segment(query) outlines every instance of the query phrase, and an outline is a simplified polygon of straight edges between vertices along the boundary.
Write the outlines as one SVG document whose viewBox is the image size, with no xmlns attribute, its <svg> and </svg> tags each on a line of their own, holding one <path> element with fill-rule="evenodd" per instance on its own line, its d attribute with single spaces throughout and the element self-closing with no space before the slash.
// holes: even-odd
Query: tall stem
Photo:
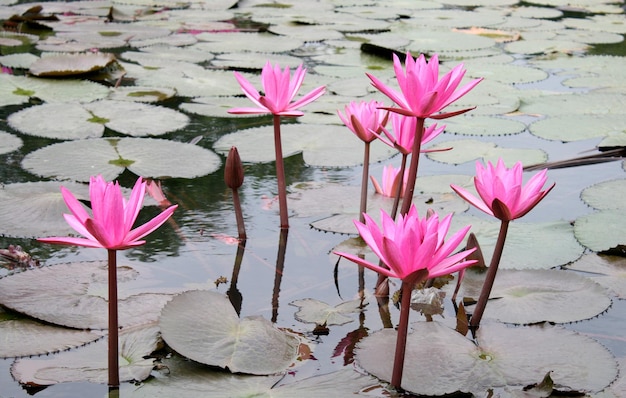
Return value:
<svg viewBox="0 0 626 398">
<path fill-rule="evenodd" d="M 484 283 L 477 303 L 472 315 L 470 322 L 470 327 L 473 333 L 478 329 L 482 317 L 493 286 L 503 250 L 510 221 L 508 220 L 502 220 L 496 244 L 491 262 L 486 274 Z"/>
<path fill-rule="evenodd" d="M 421 148 L 421 143 L 424 130 L 424 118 L 418 117 L 416 123 L 415 139 L 414 140 L 411 156 L 411 160 L 409 168 L 409 173 L 401 210 L 401 214 L 404 215 L 408 213 L 412 202 L 417 175 L 417 173 Z"/>
<path fill-rule="evenodd" d="M 391 382 L 391 386 L 397 389 L 401 387 L 402 378 L 405 354 L 406 343 L 408 330 L 409 315 L 411 296 L 414 284 L 403 281 L 401 287 L 401 299 L 400 316 L 397 333 L 397 338 L 393 369 Z"/>
<path fill-rule="evenodd" d="M 237 225 L 238 229 L 238 236 L 240 240 L 246 240 L 247 238 L 244 221 L 238 189 L 232 189 L 233 199 L 233 204 L 235 212 Z"/>
<path fill-rule="evenodd" d="M 404 186 L 404 175 L 406 168 L 407 159 L 408 155 L 403 153 L 402 155 L 402 159 L 399 173 L 398 173 L 400 180 L 398 186 L 394 195 L 394 202 L 392 210 L 390 214 L 391 218 L 395 220 L 400 200 L 402 194 L 402 190 Z"/>
<path fill-rule="evenodd" d="M 370 142 L 365 142 L 364 149 L 363 170 L 362 174 L 361 193 L 361 197 L 359 217 L 360 222 L 363 223 L 365 222 L 364 214 L 367 210 L 367 195 L 368 191 L 369 171 L 370 146 Z"/>
<path fill-rule="evenodd" d="M 287 203 L 286 192 L 286 186 L 284 164 L 282 151 L 282 147 L 280 127 L 280 115 L 273 115 L 274 133 L 275 154 L 276 160 L 276 174 L 277 178 L 279 202 L 280 220 L 280 228 L 289 228 Z"/>
<path fill-rule="evenodd" d="M 109 387 L 115 388 L 119 387 L 119 359 L 118 336 L 118 309 L 117 286 L 117 281 L 116 250 L 108 249 L 108 371 Z"/>
</svg>

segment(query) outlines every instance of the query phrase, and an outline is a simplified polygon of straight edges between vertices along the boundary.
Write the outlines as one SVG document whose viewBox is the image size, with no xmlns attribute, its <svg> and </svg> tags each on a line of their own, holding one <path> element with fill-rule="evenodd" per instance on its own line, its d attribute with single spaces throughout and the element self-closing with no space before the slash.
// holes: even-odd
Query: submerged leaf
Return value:
<svg viewBox="0 0 626 398">
<path fill-rule="evenodd" d="M 300 308 L 294 315 L 297 320 L 304 323 L 313 323 L 326 326 L 347 324 L 353 321 L 354 319 L 343 314 L 349 314 L 361 312 L 364 305 L 361 299 L 344 302 L 332 307 L 325 303 L 315 299 L 310 298 L 306 299 L 296 300 L 289 303 L 290 305 Z"/>
</svg>

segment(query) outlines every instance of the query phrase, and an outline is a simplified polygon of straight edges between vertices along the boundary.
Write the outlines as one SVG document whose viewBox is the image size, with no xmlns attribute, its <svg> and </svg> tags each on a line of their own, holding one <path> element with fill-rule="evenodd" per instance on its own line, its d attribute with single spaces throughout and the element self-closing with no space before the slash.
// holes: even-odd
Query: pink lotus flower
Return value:
<svg viewBox="0 0 626 398">
<path fill-rule="evenodd" d="M 61 187 L 62 194 L 71 214 L 64 214 L 65 219 L 71 227 L 85 238 L 65 237 L 58 237 L 42 238 L 37 240 L 45 243 L 73 245 L 114 250 L 120 250 L 142 245 L 146 242 L 140 239 L 157 229 L 171 216 L 177 205 L 171 206 L 146 223 L 132 230 L 142 204 L 146 190 L 146 182 L 140 177 L 135 184 L 128 201 L 124 198 L 119 184 L 105 181 L 101 175 L 90 179 L 90 199 L 93 216 L 90 216 L 83 206 L 67 188 Z"/>
<path fill-rule="evenodd" d="M 389 269 L 367 261 L 353 254 L 334 252 L 338 255 L 386 276 L 400 279 L 404 282 L 414 280 L 417 275 L 423 278 L 433 278 L 453 273 L 473 264 L 477 261 L 464 259 L 475 249 L 465 250 L 450 256 L 464 238 L 471 226 L 467 226 L 455 234 L 448 240 L 444 241 L 450 226 L 452 213 L 440 221 L 436 214 L 420 219 L 414 204 L 406 215 L 399 215 L 395 222 L 385 211 L 381 209 L 381 229 L 371 217 L 365 214 L 365 223 L 354 221 L 357 228 L 364 241 Z M 427 276 L 422 276 L 423 272 L 418 271 L 427 271 Z"/>
<path fill-rule="evenodd" d="M 441 119 L 464 113 L 470 109 L 450 113 L 436 114 L 449 105 L 463 96 L 476 86 L 483 79 L 475 79 L 459 89 L 459 85 L 465 74 L 463 64 L 458 65 L 439 79 L 439 63 L 437 54 L 432 56 L 428 64 L 422 54 L 416 60 L 407 52 L 405 63 L 406 73 L 402 68 L 401 62 L 396 54 L 393 55 L 395 75 L 401 92 L 394 90 L 372 75 L 367 74 L 374 86 L 393 101 L 398 107 L 387 108 L 391 111 L 410 116 L 421 118 L 430 118 Z"/>
<path fill-rule="evenodd" d="M 345 107 L 345 116 L 338 110 L 338 115 L 345 125 L 360 139 L 365 142 L 371 142 L 377 138 L 376 133 L 380 133 L 382 128 L 386 125 L 388 118 L 388 111 L 380 109 L 385 105 L 381 102 L 373 100 L 368 102 L 364 101 L 358 102 L 353 101 Z"/>
<path fill-rule="evenodd" d="M 414 142 L 416 129 L 417 119 L 413 117 L 409 117 L 398 113 L 392 113 L 390 117 L 392 124 L 392 133 L 384 128 L 382 130 L 385 135 L 377 134 L 378 138 L 387 145 L 395 148 L 404 155 L 411 154 Z M 426 144 L 443 132 L 446 126 L 438 127 L 436 123 L 424 129 L 421 144 Z"/>
<path fill-rule="evenodd" d="M 400 181 L 399 173 L 401 169 L 400 168 L 396 168 L 391 165 L 383 166 L 382 187 L 378 182 L 374 176 L 369 176 L 374 186 L 376 192 L 384 196 L 389 197 L 395 197 Z M 403 188 L 401 192 L 401 196 L 403 194 L 407 179 L 406 173 L 402 179 Z"/>
<path fill-rule="evenodd" d="M 294 117 L 302 116 L 303 112 L 296 110 L 312 102 L 325 93 L 325 87 L 321 86 L 313 90 L 295 102 L 291 102 L 302 85 L 306 70 L 300 64 L 294 73 L 293 79 L 291 80 L 289 66 L 282 72 L 277 64 L 273 69 L 269 60 L 262 69 L 261 78 L 264 95 L 260 94 L 249 81 L 244 78 L 239 72 L 233 72 L 245 95 L 258 107 L 243 107 L 230 109 L 227 113 L 236 114 L 269 114 Z"/>
<path fill-rule="evenodd" d="M 524 216 L 541 201 L 554 186 L 554 182 L 547 190 L 542 190 L 547 178 L 545 169 L 536 174 L 523 187 L 523 168 L 521 162 L 517 162 L 511 169 L 507 168 L 501 158 L 495 167 L 489 161 L 486 168 L 479 162 L 476 163 L 476 175 L 474 179 L 475 188 L 481 198 L 476 197 L 463 188 L 451 184 L 453 190 L 471 204 L 484 212 L 501 220 L 510 221 Z"/>
</svg>

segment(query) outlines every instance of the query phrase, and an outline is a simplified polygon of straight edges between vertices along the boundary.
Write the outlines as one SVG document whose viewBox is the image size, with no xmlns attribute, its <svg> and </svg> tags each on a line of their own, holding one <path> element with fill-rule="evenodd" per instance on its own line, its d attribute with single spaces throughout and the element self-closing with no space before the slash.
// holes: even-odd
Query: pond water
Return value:
<svg viewBox="0 0 626 398">
<path fill-rule="evenodd" d="M 310 224 L 336 212 L 331 199 L 328 204 L 329 214 L 301 217 L 295 210 L 290 218 L 284 262 L 280 264 L 279 242 L 281 238 L 279 224 L 274 163 L 245 163 L 245 180 L 240 192 L 248 239 L 237 276 L 233 274 L 238 245 L 226 237 L 236 237 L 237 232 L 230 191 L 224 184 L 224 156 L 222 164 L 217 171 L 202 177 L 162 179 L 163 189 L 169 200 L 180 205 L 171 221 L 149 236 L 146 245 L 119 253 L 118 262 L 150 270 L 144 284 L 154 291 L 178 291 L 190 289 L 207 289 L 226 294 L 233 287 L 241 294 L 241 316 L 260 315 L 280 326 L 300 332 L 310 339 L 314 357 L 288 373 L 283 381 L 287 383 L 352 366 L 350 356 L 339 349 L 344 341 L 360 333 L 371 333 L 383 327 L 372 291 L 377 279 L 373 272 L 365 271 L 365 292 L 369 302 L 362 315 L 352 314 L 354 320 L 344 325 L 330 326 L 328 335 L 313 334 L 315 325 L 299 322 L 294 315 L 299 309 L 289 304 L 295 300 L 313 298 L 333 306 L 345 301 L 359 298 L 359 282 L 357 265 L 341 260 L 334 276 L 337 257 L 330 252 L 350 236 L 316 230 Z M 580 199 L 582 190 L 599 182 L 625 178 L 623 161 L 550 170 L 547 181 L 556 183 L 556 187 L 537 208 L 523 218 L 523 222 L 575 221 L 579 217 L 595 211 Z M 525 130 L 511 135 L 464 136 L 447 132 L 436 138 L 431 145 L 470 138 L 508 148 L 538 149 L 545 151 L 550 161 L 579 156 L 596 147 L 604 137 L 563 142 L 542 139 Z M 221 136 L 246 128 L 272 125 L 270 117 L 212 117 L 189 113 L 190 123 L 182 129 L 164 134 L 160 138 L 186 143 L 201 136 L 198 146 L 211 150 Z M 9 115 L 38 103 L 34 100 L 26 104 L 0 107 L 0 129 L 18 136 L 24 141 L 21 148 L 0 156 L 0 178 L 3 184 L 47 180 L 23 169 L 21 162 L 26 156 L 38 149 L 60 141 L 23 134 L 6 122 Z M 626 325 L 626 303 L 613 296 L 613 303 L 606 312 L 593 319 L 567 324 L 568 328 L 597 339 L 619 359 L 626 357 L 626 343 L 622 332 Z M 10 372 L 14 359 L 0 359 L 0 397 L 78 397 L 107 395 L 105 385 L 83 382 L 63 383 L 38 390 L 26 389 L 13 379 Z M 301 154 L 296 154 L 285 159 L 288 186 L 304 182 L 331 183 L 357 187 L 361 182 L 362 167 L 310 167 Z M 54 247 L 40 244 L 33 239 L 6 236 L 0 238 L 0 247 L 16 244 L 46 265 L 79 261 L 106 260 L 106 252 L 102 250 Z M 299 57 L 311 68 L 308 77 L 322 84 L 337 82 L 337 78 L 315 73 L 315 67 L 325 64 L 324 58 L 315 57 L 337 51 L 343 39 L 321 40 L 312 54 Z M 474 161 L 453 164 L 424 157 L 420 161 L 419 176 L 454 174 L 474 175 Z M 564 93 L 586 90 L 565 87 L 562 83 L 565 78 L 558 70 L 549 70 L 549 77 L 539 82 L 515 85 L 517 89 L 530 93 L 543 90 Z M 258 16 L 259 22 L 269 20 L 282 27 L 281 8 L 261 7 Z M 501 5 L 477 2 L 484 10 L 455 6 L 459 12 L 490 13 L 489 9 L 516 8 L 522 4 Z M 239 2 L 245 18 L 226 7 L 221 12 L 255 22 L 253 2 Z M 623 55 L 625 47 L 623 43 L 592 47 L 589 51 Z M 389 163 L 399 166 L 400 158 L 396 155 L 387 161 L 370 164 L 370 174 L 380 179 L 383 166 Z M 23 12 L 24 7 L 0 1 L 0 17 Z M 367 23 L 362 14 L 369 5 L 375 13 L 380 10 L 375 5 L 354 3 L 353 17 Z M 158 104 L 176 110 L 192 99 L 178 96 Z M 118 177 L 122 186 L 131 187 L 137 176 L 127 170 Z M 499 51 L 512 54 L 520 66 L 535 56 L 502 51 L 502 45 L 497 45 Z M 539 118 L 527 114 L 506 115 L 527 125 Z M 577 18 L 592 20 L 596 12 L 583 9 L 574 14 Z M 144 221 L 157 212 L 157 207 L 145 207 L 139 219 Z M 311 49 L 311 43 L 284 53 L 297 56 Z M 274 55 L 258 53 L 258 68 Z M 341 2 L 323 1 L 324 7 L 349 7 Z M 454 319 L 451 303 L 446 302 L 445 319 Z M 585 51 L 562 50 L 576 57 L 584 57 Z M 104 136 L 115 137 L 124 135 L 107 128 Z M 130 46 L 111 50 L 117 54 L 136 49 Z M 391 64 L 390 60 L 381 60 L 388 77 Z M 361 142 L 354 138 L 354 151 L 361 153 Z M 291 15 L 306 27 L 307 17 Z M 398 311 L 392 306 L 392 321 L 397 323 Z M 298 37 L 287 26 L 285 37 Z M 34 45 L 28 49 L 33 54 L 42 53 Z M 419 314 L 413 312 L 411 320 L 423 320 Z M 477 211 L 469 209 L 469 214 L 485 218 Z M 142 9 L 139 1 L 137 5 L 121 10 Z M 4 56 L 12 51 L 5 47 L 0 47 Z M 132 79 L 124 79 L 122 84 L 131 85 Z M 354 208 L 358 207 L 359 198 L 354 196 Z M 14 67 L 16 74 L 23 74 L 23 70 Z M 313 13 L 310 18 L 314 22 L 319 16 Z M 222 276 L 227 282 L 216 283 Z M 276 18 L 267 18 L 274 11 Z M 210 61 L 203 66 L 213 67 Z M 533 249 L 528 247 L 529 258 Z"/>
</svg>

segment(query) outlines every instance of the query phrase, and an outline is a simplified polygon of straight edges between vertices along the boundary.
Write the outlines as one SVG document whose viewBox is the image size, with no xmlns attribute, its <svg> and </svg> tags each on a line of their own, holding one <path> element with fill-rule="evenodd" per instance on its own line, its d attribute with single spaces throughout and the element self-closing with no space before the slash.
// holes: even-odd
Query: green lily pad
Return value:
<svg viewBox="0 0 626 398">
<path fill-rule="evenodd" d="M 160 139 L 140 138 L 103 138 L 97 139 L 71 141 L 50 145 L 30 153 L 22 160 L 22 165 L 25 169 L 41 176 L 87 182 L 92 175 L 101 174 L 107 180 L 113 180 L 126 169 L 140 176 L 158 178 L 168 177 L 191 178 L 209 174 L 219 169 L 221 162 L 220 157 L 211 151 L 192 144 Z"/>
<path fill-rule="evenodd" d="M 480 393 L 491 388 L 503 386 L 524 386 L 541 380 L 550 370 L 556 387 L 565 390 L 597 392 L 608 386 L 617 376 L 617 363 L 608 350 L 592 339 L 557 326 L 508 327 L 495 323 L 483 323 L 479 329 L 477 339 L 478 345 L 455 331 L 435 322 L 418 322 L 412 324 L 413 332 L 408 335 L 402 388 L 418 394 L 431 395 L 442 395 L 458 391 Z M 391 329 L 383 329 L 363 339 L 356 349 L 357 362 L 369 373 L 383 380 L 390 381 L 397 333 Z M 525 344 L 510 344 L 521 341 Z"/>
<path fill-rule="evenodd" d="M 532 134 L 545 139 L 562 141 L 566 142 L 589 139 L 617 134 L 626 136 L 626 122 L 623 114 L 585 114 L 581 115 L 561 115 L 551 116 L 545 119 L 539 120 L 531 124 L 529 128 Z"/>
<path fill-rule="evenodd" d="M 440 152 L 429 152 L 426 156 L 433 160 L 445 163 L 460 164 L 479 159 L 485 162 L 491 161 L 494 164 L 500 157 L 510 167 L 519 160 L 525 165 L 541 163 L 547 161 L 547 154 L 543 150 L 537 149 L 502 148 L 493 143 L 467 139 L 442 142 L 427 148 L 432 150 L 436 149 L 453 148 L 452 150 Z M 455 147 L 460 150 L 454 150 Z"/>
<path fill-rule="evenodd" d="M 572 272 L 568 272 L 560 270 L 525 270 L 499 269 L 495 281 L 484 315 L 485 317 L 507 323 L 520 324 L 530 324 L 543 322 L 560 323 L 570 323 L 592 318 L 606 311 L 611 306 L 611 300 L 608 296 L 605 288 L 591 279 Z M 466 271 L 459 294 L 464 297 L 470 297 L 477 301 L 483 284 L 485 273 Z M 468 306 L 467 311 L 472 312 L 474 306 Z"/>
<path fill-rule="evenodd" d="M 626 215 L 623 209 L 609 209 L 607 210 L 597 211 L 577 218 L 574 227 L 574 233 L 579 242 L 586 247 L 597 252 L 607 251 L 616 247 L 626 245 Z"/>
<path fill-rule="evenodd" d="M 583 256 L 578 260 L 566 268 L 577 271 L 586 272 L 586 276 L 608 289 L 620 299 L 626 298 L 626 259 L 620 256 L 600 255 L 594 253 L 590 253 Z"/>
<path fill-rule="evenodd" d="M 526 124 L 515 120 L 498 117 L 475 115 L 471 115 L 463 115 L 459 117 L 447 119 L 445 120 L 446 128 L 446 132 L 455 134 L 466 135 L 487 136 L 510 135 L 522 133 L 526 128 Z"/>
<path fill-rule="evenodd" d="M 21 132 L 27 134 L 49 138 L 64 139 L 75 139 L 96 138 L 102 136 L 105 126 L 115 131 L 133 136 L 162 135 L 166 133 L 184 128 L 189 123 L 189 119 L 186 115 L 171 109 L 152 105 L 122 101 L 104 100 L 82 105 L 74 104 L 46 104 L 30 107 L 10 115 L 8 119 L 10 125 Z M 47 119 L 47 123 L 40 122 Z"/>
<path fill-rule="evenodd" d="M 41 57 L 31 64 L 29 70 L 31 74 L 40 77 L 51 77 L 80 75 L 96 71 L 105 68 L 115 62 L 116 58 L 113 54 L 99 52 L 97 53 L 86 53 L 58 54 Z"/>
<path fill-rule="evenodd" d="M 102 339 L 77 350 L 55 354 L 52 358 L 25 358 L 16 360 L 11 369 L 12 376 L 22 384 L 36 386 L 43 386 L 66 382 L 72 382 L 85 381 L 95 383 L 106 383 L 108 379 L 108 369 L 106 362 L 108 347 L 108 339 Z M 153 324 L 149 324 L 121 330 L 119 334 L 119 377 L 121 382 L 130 381 L 140 381 L 149 377 L 154 365 L 154 359 L 147 356 L 158 349 L 160 341 L 157 327 Z"/>
<path fill-rule="evenodd" d="M 52 324 L 82 329 L 104 329 L 108 328 L 107 303 L 108 270 L 106 262 L 74 262 L 33 269 L 0 278 L 0 304 L 15 311 Z M 118 266 L 118 296 L 119 326 L 124 327 L 155 321 L 163 305 L 172 298 L 170 294 L 148 293 L 141 287 L 137 290 L 135 280 L 138 276 L 138 271 L 128 266 Z"/>
<path fill-rule="evenodd" d="M 197 35 L 200 42 L 193 47 L 203 52 L 214 53 L 253 52 L 260 53 L 280 53 L 293 51 L 302 46 L 304 42 L 302 40 L 287 36 L 281 37 L 278 41 L 276 36 L 265 32 L 258 33 L 238 32 L 220 32 L 218 33 L 204 33 Z M 260 65 L 257 58 L 257 67 Z"/>
<path fill-rule="evenodd" d="M 164 101 L 173 97 L 176 95 L 176 91 L 169 88 L 148 87 L 128 86 L 123 86 L 112 89 L 108 98 L 109 100 L 141 102 L 159 102 Z"/>
<path fill-rule="evenodd" d="M 296 300 L 288 304 L 300 308 L 294 315 L 297 320 L 304 323 L 312 323 L 325 326 L 338 325 L 348 324 L 354 320 L 351 316 L 344 315 L 362 312 L 364 304 L 360 299 L 343 302 L 333 307 L 324 302 L 311 298 Z"/>
<path fill-rule="evenodd" d="M 23 318 L 22 319 L 10 317 L 0 312 L 0 331 L 3 337 L 0 341 L 0 358 L 21 357 L 41 355 L 45 355 L 78 347 L 94 341 L 102 337 L 100 334 L 89 331 L 75 330 L 59 327 L 49 325 L 29 319 Z M 23 344 L 26 340 L 29 344 Z"/>
<path fill-rule="evenodd" d="M 2 106 L 26 103 L 32 98 L 38 98 L 49 103 L 63 103 L 86 102 L 92 101 L 104 98 L 108 95 L 109 91 L 105 86 L 92 82 L 84 80 L 60 79 L 55 80 L 6 74 L 0 74 L 0 105 Z"/>
<path fill-rule="evenodd" d="M 0 154 L 10 153 L 22 147 L 23 141 L 18 137 L 14 135 L 4 131 L 0 131 Z"/>
<path fill-rule="evenodd" d="M 579 244 L 574 236 L 574 228 L 568 221 L 556 221 L 540 223 L 527 223 L 516 221 L 510 224 L 503 253 L 499 268 L 512 269 L 546 269 L 563 265 L 576 260 L 583 254 L 584 248 Z M 490 263 L 500 225 L 499 221 L 488 220 L 482 217 L 472 216 L 465 214 L 459 214 L 453 217 L 451 229 L 459 228 L 466 225 L 473 225 L 470 231 L 475 234 L 481 247 L 486 263 Z M 532 257 L 527 254 L 532 246 Z M 560 242 L 556 246 L 554 242 Z"/>
<path fill-rule="evenodd" d="M 259 316 L 249 316 L 240 320 L 227 296 L 211 291 L 196 290 L 183 293 L 174 297 L 163 309 L 159 323 L 163 337 L 167 344 L 182 355 L 204 364 L 226 368 L 234 373 L 244 373 L 260 375 L 266 375 L 283 372 L 296 361 L 300 340 L 293 335 L 279 329 L 267 320 Z"/>
<path fill-rule="evenodd" d="M 163 364 L 169 371 L 151 379 L 138 386 L 124 385 L 121 390 L 124 396 L 136 398 L 174 395 L 179 398 L 195 398 L 199 395 L 205 395 L 217 398 L 246 398 L 250 397 L 287 398 L 297 397 L 304 398 L 317 398 L 321 396 L 350 396 L 366 390 L 368 396 L 383 398 L 385 394 L 374 394 L 372 390 L 376 388 L 381 388 L 378 381 L 370 376 L 359 373 L 351 369 L 345 369 L 292 382 L 281 381 L 283 376 L 254 376 L 219 372 L 192 361 L 185 361 L 175 356 L 164 360 Z"/>
<path fill-rule="evenodd" d="M 626 203 L 621 200 L 616 200 L 616 198 L 622 198 L 626 193 L 626 179 L 622 179 L 618 180 L 612 180 L 598 183 L 583 190 L 581 194 L 581 199 L 590 206 L 596 209 L 605 210 L 618 209 L 626 209 Z"/>
<path fill-rule="evenodd" d="M 362 164 L 363 158 L 363 143 L 346 126 L 332 125 L 300 124 L 282 124 L 281 131 L 283 157 L 287 157 L 301 153 L 306 164 L 310 166 L 325 167 L 346 167 Z M 273 126 L 263 126 L 265 127 L 252 128 L 225 135 L 215 142 L 213 148 L 217 153 L 227 154 L 232 146 L 236 146 L 243 162 L 260 163 L 271 162 L 275 160 L 275 154 L 273 134 Z M 387 159 L 396 153 L 395 149 L 390 148 L 377 140 L 371 144 L 370 153 L 370 162 L 375 162 Z"/>
<path fill-rule="evenodd" d="M 527 114 L 542 116 L 571 115 L 579 115 L 583 114 L 607 116 L 612 114 L 623 115 L 626 104 L 626 95 L 621 93 L 615 94 L 596 92 L 598 93 L 563 93 L 550 95 L 546 95 L 535 98 L 530 102 L 520 105 L 520 111 Z"/>
</svg>

